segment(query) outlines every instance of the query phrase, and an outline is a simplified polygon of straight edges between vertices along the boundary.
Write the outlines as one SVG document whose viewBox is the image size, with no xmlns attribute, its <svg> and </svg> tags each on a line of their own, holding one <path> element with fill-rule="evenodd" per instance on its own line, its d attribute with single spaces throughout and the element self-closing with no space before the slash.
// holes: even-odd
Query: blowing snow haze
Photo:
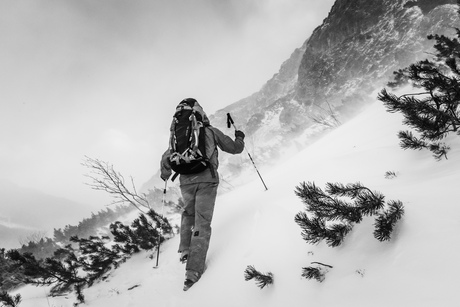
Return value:
<svg viewBox="0 0 460 307">
<path fill-rule="evenodd" d="M 312 8 L 313 2 L 259 1 L 196 1 L 193 6 L 181 1 L 169 1 L 168 9 L 157 2 L 15 2 L 11 14 L 1 13 L 10 47 L 0 51 L 9 76 L 2 75 L 2 104 L 6 101 L 12 108 L 2 109 L 1 134 L 7 145 L 1 152 L 2 178 L 43 189 L 51 186 L 61 193 L 75 195 L 85 170 L 72 171 L 85 154 L 111 162 L 122 174 L 132 175 L 144 190 L 157 187 L 159 155 L 166 148 L 171 108 L 184 97 L 196 97 L 205 108 L 213 124 L 225 130 L 226 113 L 231 113 L 239 128 L 246 133 L 246 146 L 266 176 L 269 191 L 256 192 L 263 189 L 248 158 L 221 155 L 221 191 L 232 188 L 233 192 L 219 195 L 208 269 L 199 285 L 203 287 L 182 297 L 183 266 L 177 261 L 177 236 L 166 242 L 161 254 L 163 267 L 151 272 L 153 261 L 145 254 L 135 256 L 107 280 L 85 290 L 90 304 L 113 306 L 113 302 L 126 302 L 125 305 L 150 303 L 153 297 L 166 304 L 188 302 L 190 306 L 203 306 L 203 297 L 208 296 L 214 306 L 221 302 L 231 307 L 236 292 L 242 305 L 249 300 L 251 306 L 279 306 L 289 301 L 293 307 L 309 304 L 326 306 L 456 306 L 458 236 L 455 236 L 458 194 L 453 183 L 457 183 L 458 145 L 452 151 L 453 157 L 439 167 L 427 151 L 402 151 L 395 132 L 402 127 L 402 116 L 389 114 L 377 100 L 377 93 L 388 83 L 394 71 L 431 56 L 433 41 L 427 40 L 427 34 L 446 34 L 451 36 L 460 22 L 455 0 L 337 0 L 325 8 Z M 323 245 L 304 244 L 294 216 L 302 202 L 292 192 L 301 180 L 341 182 L 370 181 L 372 187 L 388 193 L 389 199 L 402 199 L 407 210 L 394 240 L 382 244 L 372 238 L 372 220 L 362 225 L 366 232 L 357 231 L 351 234 L 350 244 L 332 251 Z M 251 263 L 273 270 L 278 282 L 268 291 L 248 288 L 241 269 Z M 300 278 L 300 268 L 312 260 L 332 265 L 326 284 L 307 284 Z M 25 306 L 37 306 L 36 302 L 50 299 L 30 289 Z M 63 296 L 52 299 L 63 306 L 74 303 Z M 2 224 L 12 224 L 10 217 L 0 213 Z M 394 179 L 384 178 L 385 172 L 393 171 Z M 321 20 L 312 18 L 306 23 L 299 23 L 317 14 Z M 305 32 L 312 19 L 315 27 Z M 57 22 L 68 27 L 50 27 Z M 273 168 L 274 161 L 287 157 Z M 291 42 L 283 41 L 295 32 Z M 84 195 L 95 201 L 96 194 Z M 23 35 L 14 37 L 14 28 Z M 257 63 L 261 54 L 268 58 Z M 18 15 L 28 22 L 17 22 Z M 260 87 L 257 80 L 268 80 Z"/>
<path fill-rule="evenodd" d="M 0 50 L 0 63 L 6 73 L 2 74 L 0 137 L 3 145 L 0 152 L 1 177 L 5 180 L 59 197 L 86 203 L 97 211 L 110 202 L 109 197 L 84 185 L 86 169 L 80 165 L 85 155 L 113 163 L 116 170 L 127 176 L 132 175 L 137 185 L 145 190 L 154 187 L 159 158 L 166 146 L 171 113 L 177 102 L 186 97 L 195 96 L 204 107 L 215 126 L 225 128 L 225 114 L 230 112 L 239 128 L 247 133 L 247 145 L 262 170 L 270 166 L 271 161 L 304 148 L 331 126 L 339 124 L 376 97 L 374 93 L 382 88 L 394 71 L 426 56 L 431 46 L 425 35 L 432 33 L 450 33 L 458 21 L 454 1 L 410 2 L 401 0 L 367 1 L 336 0 L 319 5 L 301 1 L 235 2 L 197 1 L 192 5 L 184 1 L 149 1 L 117 2 L 65 1 L 54 2 L 34 1 L 12 2 L 0 13 L 2 17 L 0 31 L 7 47 Z M 222 189 L 232 188 L 232 180 L 252 168 L 247 159 L 223 156 L 221 171 L 228 185 L 223 184 Z M 34 209 L 42 204 L 29 203 Z M 12 203 L 1 202 L 2 208 Z M 332 122 L 330 114 L 338 114 Z M 254 88 L 262 89 L 250 95 Z"/>
<path fill-rule="evenodd" d="M 174 107 L 183 97 L 195 97 L 205 106 L 207 112 L 211 113 L 259 89 L 296 47 L 300 45 L 327 14 L 333 1 L 311 1 L 289 0 L 254 1 L 174 0 L 169 1 L 125 0 L 80 1 L 6 0 L 0 2 L 0 34 L 3 43 L 0 49 L 1 84 L 0 97 L 0 137 L 2 145 L 0 152 L 0 177 L 19 185 L 92 205 L 97 208 L 109 202 L 105 196 L 83 185 L 86 170 L 80 165 L 85 155 L 112 163 L 116 169 L 127 176 L 132 175 L 139 186 L 158 168 L 158 161 L 167 141 L 168 128 Z"/>
<path fill-rule="evenodd" d="M 360 108 L 375 100 L 378 91 L 385 87 L 395 71 L 419 60 L 425 59 L 433 49 L 432 41 L 427 40 L 428 33 L 453 34 L 458 21 L 456 0 L 425 1 L 382 0 L 337 0 L 322 23 L 300 47 L 294 50 L 275 75 L 264 84 L 261 90 L 222 109 L 210 116 L 211 122 L 225 122 L 226 114 L 230 113 L 239 124 L 238 128 L 246 132 L 246 145 L 257 158 L 260 165 L 269 165 L 284 155 L 294 153 L 310 144 L 332 127 L 337 126 L 358 112 Z M 235 157 L 225 157 L 222 174 L 227 174 L 227 180 L 238 176 L 248 161 Z M 153 186 L 156 175 L 144 188 Z"/>
</svg>

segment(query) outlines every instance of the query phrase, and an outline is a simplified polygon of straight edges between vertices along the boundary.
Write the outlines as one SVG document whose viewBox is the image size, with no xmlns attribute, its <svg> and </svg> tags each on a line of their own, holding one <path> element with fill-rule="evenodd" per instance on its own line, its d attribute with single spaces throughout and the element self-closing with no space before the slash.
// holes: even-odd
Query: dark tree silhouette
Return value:
<svg viewBox="0 0 460 307">
<path fill-rule="evenodd" d="M 437 34 L 428 36 L 428 40 L 434 40 L 435 53 L 433 59 L 420 61 L 400 70 L 394 72 L 394 81 L 389 83 L 389 87 L 394 89 L 403 85 L 409 84 L 418 89 L 418 93 L 411 93 L 398 96 L 383 89 L 377 98 L 384 103 L 389 113 L 401 112 L 404 117 L 403 123 L 413 129 L 399 132 L 400 146 L 404 149 L 427 149 L 431 151 L 436 160 L 447 159 L 447 154 L 450 149 L 449 145 L 443 141 L 447 136 L 453 133 L 460 135 L 460 110 L 459 106 L 460 100 L 460 68 L 459 64 L 460 56 L 460 29 L 456 28 L 455 38 Z"/>
<path fill-rule="evenodd" d="M 1 291 L 0 294 L 0 302 L 2 305 L 0 306 L 11 307 L 15 307 L 19 306 L 19 305 L 22 300 L 22 298 L 20 294 L 15 295 L 17 296 L 12 296 L 5 291 Z"/>
</svg>

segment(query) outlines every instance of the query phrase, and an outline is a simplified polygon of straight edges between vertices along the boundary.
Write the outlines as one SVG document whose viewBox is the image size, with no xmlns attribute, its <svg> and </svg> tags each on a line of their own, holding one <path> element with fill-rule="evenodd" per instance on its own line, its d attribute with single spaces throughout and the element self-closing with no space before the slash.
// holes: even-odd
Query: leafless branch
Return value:
<svg viewBox="0 0 460 307">
<path fill-rule="evenodd" d="M 333 268 L 333 266 L 319 262 L 311 262 L 311 264 L 316 264 L 324 266 L 331 268 Z"/>
<path fill-rule="evenodd" d="M 326 100 L 326 101 L 328 108 L 324 108 L 319 105 L 315 104 L 315 106 L 319 108 L 321 111 L 321 113 L 309 117 L 315 123 L 319 124 L 333 128 L 341 125 L 341 123 L 337 116 L 336 111 L 335 113 L 327 99 Z"/>
<path fill-rule="evenodd" d="M 151 209 L 150 204 L 146 197 L 138 195 L 135 186 L 133 178 L 131 176 L 131 187 L 126 187 L 125 180 L 122 174 L 114 170 L 113 165 L 103 161 L 85 156 L 85 161 L 81 164 L 90 170 L 90 174 L 84 175 L 93 181 L 86 184 L 92 188 L 91 189 L 104 191 L 110 194 L 114 199 L 111 204 L 128 204 L 133 206 L 140 211 L 146 213 L 141 209 L 144 208 Z"/>
</svg>

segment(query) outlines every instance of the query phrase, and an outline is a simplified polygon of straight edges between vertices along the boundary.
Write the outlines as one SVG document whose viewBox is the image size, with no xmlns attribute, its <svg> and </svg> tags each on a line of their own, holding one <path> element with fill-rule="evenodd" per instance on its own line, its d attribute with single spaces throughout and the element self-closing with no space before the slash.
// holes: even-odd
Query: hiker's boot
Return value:
<svg viewBox="0 0 460 307">
<path fill-rule="evenodd" d="M 202 276 L 200 276 L 201 274 L 197 272 L 188 270 L 186 273 L 186 279 L 184 283 L 184 286 L 183 290 L 186 291 L 192 287 L 200 278 Z"/>
</svg>

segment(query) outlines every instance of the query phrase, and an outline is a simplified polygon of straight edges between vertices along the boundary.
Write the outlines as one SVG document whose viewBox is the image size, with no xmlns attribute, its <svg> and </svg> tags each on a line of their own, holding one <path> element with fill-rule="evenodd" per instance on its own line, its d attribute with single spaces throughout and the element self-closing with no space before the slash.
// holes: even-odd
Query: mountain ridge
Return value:
<svg viewBox="0 0 460 307">
<path fill-rule="evenodd" d="M 440 0 L 433 2 L 398 0 L 366 1 L 336 0 L 328 15 L 299 48 L 295 49 L 287 60 L 282 63 L 278 72 L 262 86 L 260 90 L 221 109 L 210 115 L 211 124 L 218 126 L 225 126 L 227 113 L 231 113 L 237 127 L 246 133 L 246 145 L 260 169 L 269 168 L 281 158 L 296 152 L 311 144 L 334 127 L 343 123 L 353 116 L 364 106 L 375 99 L 378 91 L 382 89 L 392 76 L 393 72 L 410 64 L 428 57 L 434 42 L 427 40 L 427 35 L 435 33 L 442 34 L 451 34 L 459 19 L 455 0 Z M 220 172 L 229 181 L 241 175 L 241 169 L 252 168 L 249 161 L 229 155 L 221 155 Z M 159 182 L 153 178 L 143 185 L 143 192 Z"/>
<path fill-rule="evenodd" d="M 329 107 L 346 120 L 347 116 L 370 100 L 369 94 L 384 87 L 394 71 L 416 61 L 427 57 L 426 50 L 431 50 L 432 42 L 428 41 L 426 35 L 434 33 L 448 33 L 458 20 L 455 1 L 438 1 L 437 5 L 424 14 L 417 5 L 407 6 L 407 1 L 397 0 L 371 1 L 358 1 L 340 0 L 335 2 L 329 14 L 300 48 L 297 48 L 281 66 L 279 72 L 266 82 L 259 91 L 220 110 L 210 116 L 212 122 L 224 123 L 226 113 L 231 113 L 240 128 L 258 140 L 264 140 L 264 127 L 274 120 L 278 122 L 278 130 L 269 132 L 282 139 L 277 145 L 260 143 L 256 147 L 261 151 L 277 151 L 292 142 L 286 140 L 300 135 L 315 124 L 311 118 L 319 114 L 327 115 Z M 308 140 L 303 140 L 302 146 L 309 145 Z"/>
</svg>

